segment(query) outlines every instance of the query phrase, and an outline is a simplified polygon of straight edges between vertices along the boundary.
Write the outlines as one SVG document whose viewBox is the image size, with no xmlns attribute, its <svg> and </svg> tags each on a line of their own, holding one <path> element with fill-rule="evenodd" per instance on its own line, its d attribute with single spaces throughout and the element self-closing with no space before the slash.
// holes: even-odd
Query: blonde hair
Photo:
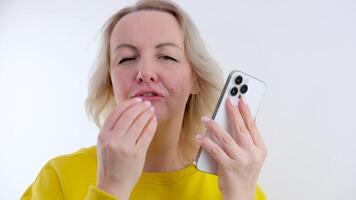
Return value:
<svg viewBox="0 0 356 200">
<path fill-rule="evenodd" d="M 89 116 L 100 129 L 103 122 L 109 113 L 116 105 L 114 98 L 109 68 L 110 64 L 110 40 L 113 29 L 119 20 L 126 15 L 135 11 L 150 10 L 162 11 L 173 15 L 178 22 L 184 34 L 184 46 L 186 54 L 192 68 L 196 83 L 200 91 L 196 94 L 191 94 L 186 104 L 182 127 L 182 131 L 180 137 L 180 148 L 183 158 L 187 159 L 191 159 L 197 147 L 194 141 L 195 135 L 203 131 L 200 119 L 202 115 L 206 115 L 210 116 L 216 103 L 223 84 L 222 70 L 218 66 L 214 59 L 209 54 L 201 38 L 199 31 L 190 18 L 180 7 L 171 1 L 161 0 L 148 0 L 144 1 L 139 1 L 133 6 L 124 8 L 120 10 L 107 20 L 103 28 L 103 34 L 95 71 L 90 78 L 88 96 L 86 100 L 86 110 Z"/>
</svg>

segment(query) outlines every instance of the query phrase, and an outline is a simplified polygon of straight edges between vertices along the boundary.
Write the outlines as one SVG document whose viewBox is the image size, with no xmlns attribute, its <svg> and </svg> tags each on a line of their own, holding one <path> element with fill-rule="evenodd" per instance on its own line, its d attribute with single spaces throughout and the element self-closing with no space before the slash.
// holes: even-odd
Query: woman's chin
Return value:
<svg viewBox="0 0 356 200">
<path fill-rule="evenodd" d="M 162 124 L 163 123 L 167 120 L 167 116 L 162 113 L 160 113 L 160 112 L 155 110 L 155 114 L 156 118 L 158 124 Z"/>
</svg>

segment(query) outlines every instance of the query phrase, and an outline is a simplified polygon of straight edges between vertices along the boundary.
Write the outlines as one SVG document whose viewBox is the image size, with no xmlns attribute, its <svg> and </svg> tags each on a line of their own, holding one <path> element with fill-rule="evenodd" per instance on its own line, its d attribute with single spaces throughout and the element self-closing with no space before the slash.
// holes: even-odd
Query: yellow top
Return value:
<svg viewBox="0 0 356 200">
<path fill-rule="evenodd" d="M 40 200 L 44 199 L 49 200 L 65 199 L 76 200 L 84 199 L 89 200 L 101 199 L 102 200 L 112 200 L 117 198 L 103 191 L 96 187 L 97 161 L 96 146 L 88 148 L 84 148 L 72 154 L 57 157 L 51 160 L 42 168 L 35 181 L 25 192 L 21 198 L 21 200 L 33 199 Z M 154 173 L 150 173 L 144 172 L 140 178 L 131 195 L 130 200 L 152 200 L 163 199 L 176 200 L 181 199 L 208 200 L 215 200 L 222 199 L 221 194 L 218 188 L 218 181 L 217 176 L 201 172 L 192 165 L 174 172 Z M 257 185 L 255 200 L 264 200 L 267 198 Z"/>
</svg>

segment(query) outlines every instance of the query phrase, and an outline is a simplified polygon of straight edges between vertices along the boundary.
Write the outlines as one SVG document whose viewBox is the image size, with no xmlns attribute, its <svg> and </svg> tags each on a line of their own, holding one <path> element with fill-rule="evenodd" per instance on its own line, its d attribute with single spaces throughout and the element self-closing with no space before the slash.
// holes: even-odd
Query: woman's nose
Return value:
<svg viewBox="0 0 356 200">
<path fill-rule="evenodd" d="M 156 82 L 158 79 L 157 74 L 152 64 L 148 63 L 143 63 L 138 69 L 137 73 L 136 80 L 140 83 Z"/>
</svg>

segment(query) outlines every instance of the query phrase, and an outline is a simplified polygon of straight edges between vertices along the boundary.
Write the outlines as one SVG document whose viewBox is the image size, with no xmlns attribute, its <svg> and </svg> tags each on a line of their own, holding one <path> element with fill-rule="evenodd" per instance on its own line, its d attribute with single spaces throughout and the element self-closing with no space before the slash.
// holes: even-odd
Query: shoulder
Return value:
<svg viewBox="0 0 356 200">
<path fill-rule="evenodd" d="M 48 171 L 52 171 L 51 173 L 56 175 L 55 179 L 59 182 L 64 194 L 71 196 L 78 193 L 83 194 L 87 191 L 89 185 L 94 185 L 96 181 L 97 167 L 97 159 L 96 146 L 92 146 L 90 147 L 82 148 L 75 152 L 68 154 L 58 156 L 48 161 L 44 168 Z M 73 187 L 78 191 L 73 192 Z"/>
<path fill-rule="evenodd" d="M 70 154 L 66 154 L 58 156 L 48 161 L 46 165 L 45 164 L 45 168 L 50 168 L 54 170 L 59 176 L 72 175 L 70 176 L 82 175 L 86 175 L 91 174 L 96 171 L 97 161 L 97 159 L 96 146 L 92 146 L 90 147 L 82 148 L 77 151 Z"/>
<path fill-rule="evenodd" d="M 96 146 L 86 148 L 82 148 L 74 153 L 58 156 L 48 161 L 43 167 L 37 176 L 35 180 L 27 189 L 24 193 L 21 199 L 65 199 L 66 196 L 79 196 L 73 199 L 81 199 L 86 193 L 90 184 L 95 184 L 96 174 Z"/>
<path fill-rule="evenodd" d="M 63 167 L 63 166 L 75 164 L 77 162 L 81 162 L 85 161 L 96 160 L 97 153 L 96 152 L 96 146 L 90 146 L 92 147 L 88 147 L 82 148 L 75 152 L 68 154 L 61 155 L 54 158 L 48 161 L 47 165 L 49 165 L 56 168 L 59 167 Z"/>
</svg>

